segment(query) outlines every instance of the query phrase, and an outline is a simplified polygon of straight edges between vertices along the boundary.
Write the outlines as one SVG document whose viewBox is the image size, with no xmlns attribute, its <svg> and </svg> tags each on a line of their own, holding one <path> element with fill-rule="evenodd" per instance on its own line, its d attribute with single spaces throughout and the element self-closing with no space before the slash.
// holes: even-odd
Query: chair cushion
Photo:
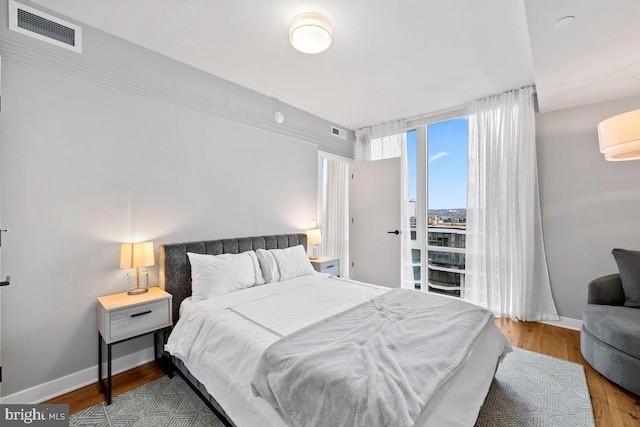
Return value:
<svg viewBox="0 0 640 427">
<path fill-rule="evenodd" d="M 640 359 L 640 309 L 620 306 L 599 305 L 589 304 L 583 309 L 583 324 L 586 330 L 601 341 L 615 348 L 636 358 Z"/>
<path fill-rule="evenodd" d="M 621 249 L 613 249 L 612 253 L 617 263 L 622 283 L 623 290 L 625 295 L 625 301 L 624 305 L 628 307 L 633 307 L 640 308 L 640 251 L 636 251 Z"/>
</svg>

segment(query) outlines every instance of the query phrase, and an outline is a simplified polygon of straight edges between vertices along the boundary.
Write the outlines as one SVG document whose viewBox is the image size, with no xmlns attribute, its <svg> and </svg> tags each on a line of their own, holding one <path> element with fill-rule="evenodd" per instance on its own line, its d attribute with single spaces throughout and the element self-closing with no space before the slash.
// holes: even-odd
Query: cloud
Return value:
<svg viewBox="0 0 640 427">
<path fill-rule="evenodd" d="M 429 157 L 428 161 L 431 162 L 432 162 L 446 156 L 450 155 L 452 154 L 444 151 L 443 151 Z"/>
</svg>

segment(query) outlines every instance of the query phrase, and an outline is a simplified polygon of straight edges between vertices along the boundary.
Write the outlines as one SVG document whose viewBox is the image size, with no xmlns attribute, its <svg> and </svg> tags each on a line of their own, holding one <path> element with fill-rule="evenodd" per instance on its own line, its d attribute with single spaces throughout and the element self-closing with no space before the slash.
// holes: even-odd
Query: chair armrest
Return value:
<svg viewBox="0 0 640 427">
<path fill-rule="evenodd" d="M 625 295 L 622 286 L 621 279 L 619 274 L 614 274 L 598 278 L 589 283 L 588 292 L 588 304 L 613 305 L 624 305 L 625 299 Z"/>
</svg>

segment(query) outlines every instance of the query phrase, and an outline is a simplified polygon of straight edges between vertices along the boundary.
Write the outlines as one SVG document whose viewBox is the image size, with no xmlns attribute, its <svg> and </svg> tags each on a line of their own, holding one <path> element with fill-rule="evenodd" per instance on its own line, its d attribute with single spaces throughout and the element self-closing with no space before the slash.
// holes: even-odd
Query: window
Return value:
<svg viewBox="0 0 640 427">
<path fill-rule="evenodd" d="M 414 288 L 422 290 L 456 296 L 462 296 L 464 292 L 466 233 L 467 166 L 468 148 L 468 121 L 466 117 L 462 117 L 428 124 L 423 127 L 407 132 L 407 145 L 409 176 L 409 197 L 412 205 L 411 220 L 412 257 L 414 276 Z"/>
</svg>

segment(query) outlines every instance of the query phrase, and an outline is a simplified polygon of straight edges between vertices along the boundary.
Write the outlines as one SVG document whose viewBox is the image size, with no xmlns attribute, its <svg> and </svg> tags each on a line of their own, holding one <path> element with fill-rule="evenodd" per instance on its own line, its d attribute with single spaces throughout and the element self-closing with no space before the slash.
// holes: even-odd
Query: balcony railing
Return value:
<svg viewBox="0 0 640 427">
<path fill-rule="evenodd" d="M 464 296 L 464 291 L 466 240 L 466 229 L 464 226 L 446 225 L 448 226 L 428 227 L 427 262 L 428 275 L 427 282 L 430 291 L 457 296 Z"/>
<path fill-rule="evenodd" d="M 455 296 L 464 296 L 464 291 L 466 240 L 466 230 L 463 225 L 458 225 L 428 226 L 427 242 L 426 248 L 421 246 L 417 238 L 415 226 L 412 224 L 411 230 L 413 243 L 413 248 L 412 260 L 414 268 L 414 275 L 415 287 L 419 289 L 426 284 L 428 291 Z M 425 269 L 421 269 L 423 262 L 422 258 L 426 251 Z M 428 277 L 421 277 L 425 270 Z"/>
</svg>

